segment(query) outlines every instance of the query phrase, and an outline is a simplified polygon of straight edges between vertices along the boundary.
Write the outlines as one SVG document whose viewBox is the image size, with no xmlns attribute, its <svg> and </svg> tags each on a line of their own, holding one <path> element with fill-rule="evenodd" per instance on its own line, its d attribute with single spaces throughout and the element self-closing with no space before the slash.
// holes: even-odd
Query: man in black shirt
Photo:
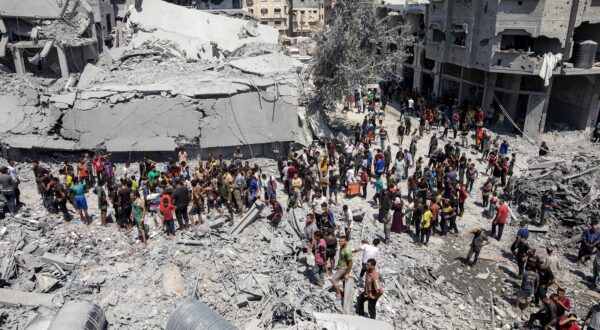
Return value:
<svg viewBox="0 0 600 330">
<path fill-rule="evenodd" d="M 128 185 L 127 180 L 121 178 L 121 186 L 117 192 L 117 197 L 119 208 L 119 214 L 120 224 L 121 228 L 126 227 L 127 229 L 126 233 L 130 233 L 132 229 L 131 212 L 132 210 L 130 194 L 131 194 L 131 190 Z"/>
<path fill-rule="evenodd" d="M 548 287 L 553 284 L 554 284 L 555 280 L 553 273 L 545 262 L 540 262 L 538 268 L 537 272 L 539 276 L 540 280 L 539 281 L 539 285 L 538 289 L 535 294 L 535 302 L 536 306 L 539 305 L 540 298 L 547 296 Z"/>
<path fill-rule="evenodd" d="M 557 307 L 555 303 L 547 297 L 544 296 L 542 300 L 544 305 L 542 309 L 536 313 L 531 314 L 529 321 L 529 326 L 532 326 L 535 320 L 539 320 L 544 330 L 545 329 L 549 329 L 554 326 L 558 324 Z"/>
<path fill-rule="evenodd" d="M 175 211 L 177 220 L 179 225 L 179 229 L 185 229 L 189 226 L 189 221 L 187 208 L 190 201 L 189 195 L 190 197 L 189 191 L 184 185 L 182 180 L 178 180 L 175 188 L 172 194 L 173 203 L 176 207 Z"/>
</svg>

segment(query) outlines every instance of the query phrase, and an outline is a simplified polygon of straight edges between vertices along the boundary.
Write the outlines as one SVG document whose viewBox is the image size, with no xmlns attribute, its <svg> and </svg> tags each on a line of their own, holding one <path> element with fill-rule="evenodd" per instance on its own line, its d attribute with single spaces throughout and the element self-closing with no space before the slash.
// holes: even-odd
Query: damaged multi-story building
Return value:
<svg viewBox="0 0 600 330">
<path fill-rule="evenodd" d="M 415 1 L 394 2 L 386 5 L 414 26 L 412 30 L 425 38 L 417 38 L 413 55 L 403 67 L 404 85 L 455 100 L 459 103 L 468 102 L 480 105 L 487 111 L 499 112 L 502 107 L 526 135 L 532 136 L 553 128 L 586 130 L 596 125 L 600 106 L 600 47 L 600 0 L 555 1 L 549 0 L 431 0 L 424 11 Z M 424 31 L 417 27 L 423 22 Z"/>
<path fill-rule="evenodd" d="M 65 78 L 69 77 L 69 72 L 81 72 L 87 63 L 95 63 L 98 59 L 98 53 L 109 33 L 110 24 L 114 22 L 114 17 L 108 16 L 109 21 L 102 22 L 104 11 L 111 11 L 113 7 L 99 0 L 85 1 L 51 0 L 47 1 L 25 0 L 17 1 L 4 1 L 0 10 L 0 30 L 2 37 L 0 44 L 0 64 L 10 71 L 22 74 L 28 72 L 43 75 L 59 75 Z"/>
<path fill-rule="evenodd" d="M 307 132 L 302 123 L 300 101 L 302 86 L 299 75 L 303 64 L 283 54 L 277 30 L 257 22 L 218 15 L 157 0 L 131 1 L 93 2 L 86 0 L 58 0 L 40 1 L 24 0 L 20 2 L 0 2 L 3 54 L 0 60 L 4 69 L 0 73 L 0 144 L 17 157 L 44 150 L 80 151 L 95 150 L 126 154 L 132 152 L 171 152 L 178 146 L 187 146 L 191 154 L 212 152 L 227 155 L 241 145 L 246 156 L 269 155 L 285 150 L 293 143 L 307 144 Z"/>
</svg>

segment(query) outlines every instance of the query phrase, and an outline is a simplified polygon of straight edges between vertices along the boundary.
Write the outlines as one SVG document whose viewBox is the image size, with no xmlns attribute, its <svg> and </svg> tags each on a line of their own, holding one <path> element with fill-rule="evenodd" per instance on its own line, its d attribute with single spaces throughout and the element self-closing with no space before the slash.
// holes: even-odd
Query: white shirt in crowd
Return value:
<svg viewBox="0 0 600 330">
<path fill-rule="evenodd" d="M 408 108 L 413 108 L 414 106 L 414 101 L 411 97 L 408 101 Z"/>
<path fill-rule="evenodd" d="M 346 173 L 346 183 L 349 184 L 356 183 L 355 177 L 355 173 L 353 168 L 349 168 Z"/>
<path fill-rule="evenodd" d="M 346 228 L 350 229 L 352 228 L 353 216 L 352 211 L 349 207 L 348 210 L 343 212 L 344 219 Z"/>
<path fill-rule="evenodd" d="M 362 261 L 363 264 L 366 264 L 369 259 L 376 259 L 379 253 L 379 249 L 376 247 L 372 245 L 368 244 L 364 244 L 360 247 L 363 252 Z"/>
</svg>

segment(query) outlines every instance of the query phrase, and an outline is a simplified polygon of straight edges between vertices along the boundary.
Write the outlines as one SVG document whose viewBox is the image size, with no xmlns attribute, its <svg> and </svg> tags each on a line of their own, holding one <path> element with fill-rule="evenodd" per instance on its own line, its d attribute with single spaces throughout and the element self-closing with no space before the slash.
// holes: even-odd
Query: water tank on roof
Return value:
<svg viewBox="0 0 600 330">
<path fill-rule="evenodd" d="M 582 69 L 589 69 L 593 67 L 594 62 L 598 45 L 595 41 L 589 40 L 586 41 L 580 42 L 576 44 L 575 52 L 574 67 Z"/>
</svg>

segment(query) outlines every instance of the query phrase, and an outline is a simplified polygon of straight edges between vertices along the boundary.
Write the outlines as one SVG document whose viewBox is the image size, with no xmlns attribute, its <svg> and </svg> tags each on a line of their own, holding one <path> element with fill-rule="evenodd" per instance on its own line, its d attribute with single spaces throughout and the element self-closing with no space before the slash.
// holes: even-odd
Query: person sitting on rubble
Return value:
<svg viewBox="0 0 600 330">
<path fill-rule="evenodd" d="M 549 150 L 549 149 L 546 142 L 544 141 L 543 140 L 539 149 L 539 156 L 546 156 L 548 154 Z"/>
<path fill-rule="evenodd" d="M 271 205 L 273 210 L 271 214 L 267 216 L 267 219 L 270 220 L 271 224 L 276 228 L 283 216 L 283 209 L 280 203 L 274 198 L 270 200 Z"/>
<path fill-rule="evenodd" d="M 544 296 L 542 302 L 543 300 L 543 306 L 538 312 L 531 314 L 528 324 L 531 327 L 534 323 L 537 319 L 543 328 L 544 329 L 551 329 L 558 324 L 557 307 L 554 301 L 550 300 L 548 297 Z"/>
<path fill-rule="evenodd" d="M 598 220 L 595 219 L 591 221 L 590 228 L 585 229 L 581 235 L 582 240 L 579 249 L 578 255 L 576 261 L 584 264 L 589 260 L 595 248 L 597 248 L 600 241 L 600 231 L 598 231 Z"/>
</svg>

